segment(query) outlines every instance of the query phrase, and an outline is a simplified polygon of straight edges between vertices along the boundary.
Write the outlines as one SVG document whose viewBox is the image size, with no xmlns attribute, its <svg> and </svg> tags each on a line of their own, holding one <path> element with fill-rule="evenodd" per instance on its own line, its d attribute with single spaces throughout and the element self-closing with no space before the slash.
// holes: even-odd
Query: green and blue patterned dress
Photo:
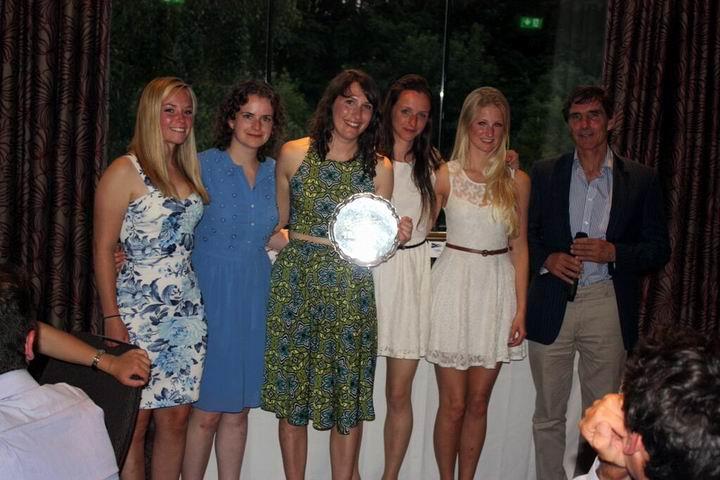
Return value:
<svg viewBox="0 0 720 480">
<path fill-rule="evenodd" d="M 304 426 L 311 420 L 315 429 L 324 430 L 335 426 L 340 433 L 346 434 L 361 421 L 374 419 L 372 396 L 376 357 L 377 325 L 372 274 L 367 268 L 357 267 L 340 258 L 331 246 L 292 240 L 280 253 L 273 267 L 268 312 L 265 358 L 265 377 L 261 400 L 263 409 L 273 412 L 293 425 Z M 361 162 L 355 160 L 342 163 L 321 159 L 312 146 L 290 182 L 290 231 L 326 238 L 328 222 L 337 204 L 352 194 L 374 191 L 373 180 L 363 173 Z"/>
</svg>

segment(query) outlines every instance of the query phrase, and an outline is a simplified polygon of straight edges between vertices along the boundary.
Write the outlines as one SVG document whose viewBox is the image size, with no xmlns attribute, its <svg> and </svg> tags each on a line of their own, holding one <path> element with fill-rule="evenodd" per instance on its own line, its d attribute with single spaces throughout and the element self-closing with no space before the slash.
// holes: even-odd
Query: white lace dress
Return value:
<svg viewBox="0 0 720 480">
<path fill-rule="evenodd" d="M 378 355 L 406 359 L 418 359 L 424 355 L 428 337 L 431 292 L 429 244 L 425 243 L 416 247 L 398 250 L 392 258 L 373 269 L 378 325 Z M 413 230 L 412 237 L 405 246 L 412 246 L 425 241 L 429 228 L 428 221 L 420 221 L 422 204 L 421 196 L 412 179 L 412 164 L 400 162 L 393 162 L 394 184 L 392 202 L 400 216 L 407 216 L 413 219 Z"/>
<path fill-rule="evenodd" d="M 507 345 L 510 327 L 516 311 L 515 272 L 508 253 L 486 256 L 445 247 L 432 270 L 432 300 L 429 337 L 426 355 L 427 360 L 440 366 L 464 370 L 474 366 L 494 368 L 497 362 L 506 362 L 524 357 L 526 353 L 525 343 L 510 350 Z M 482 203 L 485 185 L 471 181 L 457 161 L 450 161 L 448 165 L 451 189 L 445 210 L 447 229 L 447 243 L 479 250 L 498 250 L 509 246 L 505 226 L 493 218 L 491 205 Z"/>
</svg>

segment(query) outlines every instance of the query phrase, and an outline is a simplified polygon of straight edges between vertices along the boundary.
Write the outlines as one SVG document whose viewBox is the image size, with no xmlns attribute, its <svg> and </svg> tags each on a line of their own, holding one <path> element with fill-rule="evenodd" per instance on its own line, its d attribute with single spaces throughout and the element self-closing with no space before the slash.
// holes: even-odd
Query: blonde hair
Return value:
<svg viewBox="0 0 720 480">
<path fill-rule="evenodd" d="M 507 99 L 498 89 L 491 87 L 481 87 L 471 92 L 464 101 L 458 122 L 457 130 L 453 149 L 450 160 L 457 160 L 463 168 L 467 168 L 470 144 L 469 139 L 469 130 L 474 117 L 479 109 L 488 106 L 495 106 L 502 112 L 504 123 L 504 137 L 495 152 L 490 155 L 488 166 L 484 173 L 486 181 L 486 187 L 483 202 L 492 204 L 493 217 L 505 224 L 508 237 L 515 237 L 519 230 L 519 218 L 517 210 L 515 185 L 509 169 L 506 163 L 506 155 L 509 142 L 510 118 L 510 108 Z"/>
<path fill-rule="evenodd" d="M 160 77 L 154 79 L 147 84 L 143 90 L 138 104 L 135 127 L 132 140 L 128 148 L 137 158 L 143 170 L 153 183 L 164 195 L 179 198 L 178 192 L 170 180 L 165 155 L 165 147 L 160 124 L 160 118 L 163 101 L 180 89 L 185 89 L 192 99 L 193 115 L 197 112 L 197 99 L 191 87 L 179 78 L 171 77 Z M 191 129 L 185 142 L 177 147 L 174 152 L 174 158 L 180 171 L 191 185 L 193 190 L 201 197 L 204 203 L 209 203 L 209 197 L 201 179 L 200 168 L 193 128 Z"/>
</svg>

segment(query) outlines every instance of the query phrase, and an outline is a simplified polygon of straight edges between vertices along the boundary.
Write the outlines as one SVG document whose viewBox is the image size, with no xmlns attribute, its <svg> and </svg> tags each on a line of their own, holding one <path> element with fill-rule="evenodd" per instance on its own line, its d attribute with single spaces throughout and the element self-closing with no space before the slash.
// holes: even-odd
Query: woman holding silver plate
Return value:
<svg viewBox="0 0 720 480">
<path fill-rule="evenodd" d="M 333 478 L 350 478 L 354 469 L 361 439 L 362 421 L 374 419 L 372 399 L 376 352 L 376 317 L 372 273 L 366 268 L 352 264 L 340 257 L 327 238 L 329 221 L 337 204 L 356 193 L 373 192 L 387 199 L 392 195 L 393 178 L 390 161 L 375 153 L 376 134 L 379 121 L 379 94 L 374 82 L 366 73 L 356 70 L 346 70 L 337 75 L 327 87 L 311 120 L 309 137 L 289 142 L 283 146 L 277 162 L 276 180 L 279 226 L 289 225 L 290 242 L 280 253 L 272 270 L 265 357 L 265 379 L 262 391 L 262 408 L 272 412 L 280 419 L 279 436 L 286 479 L 304 479 L 307 453 L 307 425 L 311 420 L 315 429 L 331 429 L 330 448 Z M 410 238 L 412 226 L 409 219 L 401 219 L 398 235 L 402 244 Z"/>
<path fill-rule="evenodd" d="M 454 147 L 448 166 L 448 178 L 438 180 L 449 193 L 444 205 L 447 223 L 447 244 L 432 270 L 432 302 L 426 359 L 434 364 L 440 397 L 434 432 L 434 446 L 441 480 L 453 479 L 456 460 L 459 466 L 459 479 L 473 479 L 485 438 L 489 399 L 502 362 L 524 357 L 525 315 L 528 272 L 527 217 L 530 189 L 530 178 L 520 170 L 514 171 L 506 164 L 510 111 L 507 100 L 499 90 L 483 86 L 466 96 L 460 115 Z"/>
</svg>

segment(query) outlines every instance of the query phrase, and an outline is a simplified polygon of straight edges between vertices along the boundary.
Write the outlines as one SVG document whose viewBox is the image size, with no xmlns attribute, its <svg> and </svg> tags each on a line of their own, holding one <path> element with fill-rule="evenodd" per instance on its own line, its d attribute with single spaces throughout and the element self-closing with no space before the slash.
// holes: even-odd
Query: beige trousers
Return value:
<svg viewBox="0 0 720 480">
<path fill-rule="evenodd" d="M 567 480 L 563 465 L 565 447 L 566 415 L 568 399 L 571 391 L 575 351 L 579 352 L 578 370 L 583 411 L 605 394 L 618 391 L 626 355 L 623 343 L 615 294 L 611 280 L 579 288 L 575 301 L 567 303 L 566 311 L 558 337 L 551 346 L 529 341 L 529 361 L 537 394 L 533 422 L 533 436 L 535 445 L 537 480 Z M 581 445 L 578 456 L 583 457 Z"/>
</svg>

